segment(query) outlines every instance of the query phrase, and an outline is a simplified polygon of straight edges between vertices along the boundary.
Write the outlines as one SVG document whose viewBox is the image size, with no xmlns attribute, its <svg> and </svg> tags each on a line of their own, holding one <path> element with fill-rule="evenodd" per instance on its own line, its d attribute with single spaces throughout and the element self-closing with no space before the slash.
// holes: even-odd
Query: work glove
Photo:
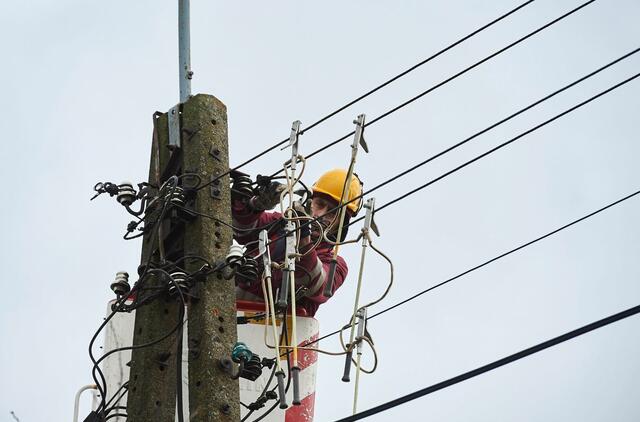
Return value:
<svg viewBox="0 0 640 422">
<path fill-rule="evenodd" d="M 273 209 L 276 205 L 280 203 L 280 195 L 286 188 L 283 184 L 273 181 L 265 186 L 258 187 L 258 194 L 249 200 L 249 204 L 255 211 L 261 211 Z"/>
</svg>

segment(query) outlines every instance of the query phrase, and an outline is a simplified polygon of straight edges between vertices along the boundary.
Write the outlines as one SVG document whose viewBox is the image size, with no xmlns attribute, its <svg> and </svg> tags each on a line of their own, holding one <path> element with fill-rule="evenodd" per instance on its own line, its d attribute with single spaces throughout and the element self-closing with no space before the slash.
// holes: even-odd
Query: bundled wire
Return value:
<svg viewBox="0 0 640 422">
<path fill-rule="evenodd" d="M 151 271 L 162 271 L 150 269 L 150 264 L 153 253 L 150 253 L 146 260 L 143 272 L 129 294 L 117 300 L 112 309 L 112 312 L 106 317 L 93 336 L 89 344 L 89 355 L 93 365 L 92 372 L 92 376 L 102 399 L 97 411 L 104 411 L 106 406 L 107 386 L 105 377 L 99 365 L 104 359 L 114 353 L 125 350 L 131 350 L 139 348 L 151 346 L 163 340 L 177 330 L 181 324 L 177 326 L 165 337 L 150 343 L 132 348 L 123 348 L 115 349 L 106 353 L 101 358 L 96 359 L 93 354 L 93 346 L 99 334 L 106 326 L 116 313 L 125 309 L 127 299 L 137 291 L 142 288 L 146 275 Z M 157 220 L 153 225 L 155 226 L 158 221 L 162 221 L 167 210 L 169 201 L 167 199 L 163 204 Z M 172 192 L 173 193 L 178 182 L 178 176 L 171 176 L 164 185 L 173 187 Z M 151 243 L 152 245 L 159 236 L 159 230 L 153 230 Z M 159 249 L 163 258 L 164 258 L 162 249 Z M 181 293 L 180 297 L 184 299 Z M 159 244 L 163 243 L 159 240 Z M 174 279 L 170 278 L 174 283 Z"/>
<path fill-rule="evenodd" d="M 117 348 L 105 353 L 98 359 L 93 362 L 92 374 L 95 381 L 96 371 L 100 373 L 104 381 L 104 376 L 99 367 L 100 363 L 113 354 L 128 350 L 136 350 L 152 346 L 161 342 L 168 338 L 172 335 L 177 332 L 181 334 L 181 330 L 184 323 L 184 307 L 186 303 L 182 291 L 180 287 L 171 275 L 163 269 L 153 268 L 146 271 L 147 274 L 159 273 L 167 277 L 175 287 L 182 304 L 180 308 L 178 323 L 167 333 L 159 338 L 140 345 L 135 345 Z M 97 413 L 106 408 L 105 396 L 106 394 L 106 381 L 101 391 L 100 386 L 97 384 L 102 395 L 101 403 L 97 409 Z M 102 324 L 106 325 L 111 318 L 115 315 L 119 308 L 117 306 Z M 177 388 L 179 398 L 181 401 L 181 388 L 182 384 L 181 379 Z M 180 374 L 180 368 L 176 372 Z M 181 418 L 180 413 L 179 411 L 179 418 Z M 104 328 L 101 325 L 100 329 Z"/>
<path fill-rule="evenodd" d="M 287 314 L 285 310 L 283 317 L 282 329 L 279 342 L 281 346 L 289 344 L 289 341 L 287 327 Z M 275 410 L 279 403 L 277 400 L 274 404 L 261 415 L 251 421 L 252 422 L 259 422 L 265 418 Z M 288 392 L 291 384 L 291 362 L 287 353 L 287 368 L 288 370 L 287 383 L 283 392 Z M 263 396 L 268 389 L 270 384 L 273 380 L 273 373 L 269 379 L 263 390 L 262 394 Z M 240 421 L 244 422 L 253 414 L 254 410 L 250 410 Z M 273 393 L 278 388 L 275 385 L 270 391 Z M 278 360 L 283 356 L 281 355 L 276 357 Z M 274 364 L 274 371 L 276 367 Z"/>
</svg>

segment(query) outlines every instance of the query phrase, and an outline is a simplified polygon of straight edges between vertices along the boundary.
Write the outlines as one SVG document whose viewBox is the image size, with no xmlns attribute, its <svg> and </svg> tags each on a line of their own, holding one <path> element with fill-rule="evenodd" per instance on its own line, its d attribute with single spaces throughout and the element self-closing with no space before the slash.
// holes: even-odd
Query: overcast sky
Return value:
<svg viewBox="0 0 640 422">
<path fill-rule="evenodd" d="M 36 1 L 4 2 L 0 16 L 2 102 L 0 106 L 3 166 L 2 271 L 3 304 L 0 308 L 0 421 L 12 421 L 11 410 L 24 422 L 71 420 L 74 392 L 91 381 L 87 344 L 103 317 L 116 271 L 136 272 L 140 243 L 121 240 L 129 217 L 107 196 L 89 203 L 96 181 L 145 181 L 148 169 L 153 111 L 166 111 L 178 102 L 176 1 Z M 229 2 L 192 0 L 193 93 L 214 94 L 228 106 L 231 164 L 237 164 L 288 135 L 293 119 L 306 125 L 519 4 L 498 0 L 417 1 Z M 638 119 L 640 80 L 636 80 L 377 214 L 381 235 L 374 243 L 394 260 L 397 284 L 380 309 L 640 189 Z M 458 374 L 603 317 L 640 304 L 638 250 L 640 201 L 637 197 L 553 237 L 465 277 L 369 322 L 381 362 L 376 373 L 362 377 L 359 407 L 365 409 Z M 360 153 L 356 170 L 368 188 L 626 53 L 640 46 L 640 2 L 635 0 L 598 1 L 366 130 L 370 154 Z M 514 364 L 370 418 L 374 421 L 420 420 L 469 421 L 639 421 L 640 353 L 640 317 L 633 317 Z M 580 4 L 573 0 L 538 0 L 511 17 L 304 135 L 300 142 L 301 153 L 307 153 L 353 130 L 352 120 L 361 112 L 371 119 Z M 379 206 L 639 71 L 640 57 L 633 57 L 375 193 Z M 340 382 L 343 358 L 320 358 L 316 402 L 316 421 L 330 421 L 350 414 L 353 385 Z M 342 249 L 352 269 L 345 285 L 317 314 L 323 332 L 333 331 L 349 318 L 354 293 L 359 246 Z M 329 168 L 347 166 L 351 151 L 347 141 L 308 161 L 307 183 Z M 387 265 L 372 254 L 366 259 L 364 300 L 376 297 L 387 281 Z M 244 168 L 253 175 L 279 170 L 289 151 L 272 153 Z M 321 346 L 338 350 L 335 337 Z"/>
</svg>

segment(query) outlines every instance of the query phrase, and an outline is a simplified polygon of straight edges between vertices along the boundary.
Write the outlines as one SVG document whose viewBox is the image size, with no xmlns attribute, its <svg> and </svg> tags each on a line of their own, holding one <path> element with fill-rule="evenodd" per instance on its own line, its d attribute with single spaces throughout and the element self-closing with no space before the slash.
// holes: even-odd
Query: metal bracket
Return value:
<svg viewBox="0 0 640 422">
<path fill-rule="evenodd" d="M 271 262 L 270 251 L 267 245 L 268 240 L 268 234 L 267 230 L 262 230 L 259 234 L 259 242 L 258 246 L 259 250 L 259 256 L 262 256 L 263 260 L 264 272 L 264 278 L 271 277 Z"/>
<path fill-rule="evenodd" d="M 295 272 L 295 264 L 296 260 L 295 256 L 296 252 L 296 239 L 297 241 L 295 223 L 292 221 L 288 221 L 285 228 L 287 235 L 286 234 L 285 253 L 285 257 L 286 267 L 288 271 L 292 273 Z"/>
<path fill-rule="evenodd" d="M 181 147 L 181 141 L 180 118 L 180 104 L 177 104 L 168 111 L 169 142 L 169 149 L 177 149 Z"/>
<path fill-rule="evenodd" d="M 291 154 L 291 162 L 290 166 L 293 172 L 295 173 L 296 166 L 297 162 L 298 152 L 298 145 L 300 130 L 301 123 L 298 119 L 292 123 L 292 126 L 289 140 L 289 144 L 280 150 L 283 150 L 291 146 L 292 151 Z"/>
<path fill-rule="evenodd" d="M 210 178 L 211 188 L 210 186 L 211 197 L 215 199 L 220 200 L 221 198 L 220 179 L 216 177 L 218 176 L 212 175 Z"/>
<path fill-rule="evenodd" d="M 363 231 L 367 231 L 370 229 L 378 236 L 380 236 L 378 227 L 374 220 L 375 206 L 375 198 L 371 198 L 367 200 L 364 206 L 366 212 L 364 224 Z"/>
<path fill-rule="evenodd" d="M 220 162 L 222 161 L 220 157 L 221 153 L 221 149 L 214 145 L 211 145 L 211 147 L 209 151 L 209 154 L 215 159 Z"/>
<path fill-rule="evenodd" d="M 357 339 L 360 339 L 357 343 L 357 355 L 362 353 L 362 339 L 365 335 L 366 331 L 367 313 L 367 308 L 362 308 L 356 313 L 356 318 L 358 318 Z"/>
<path fill-rule="evenodd" d="M 360 144 L 365 152 L 369 152 L 368 146 L 365 141 L 364 137 L 364 133 L 366 114 L 361 114 L 353 122 L 356 126 L 354 140 L 354 142 L 352 146 L 353 150 L 353 155 L 357 149 L 357 145 Z"/>
</svg>

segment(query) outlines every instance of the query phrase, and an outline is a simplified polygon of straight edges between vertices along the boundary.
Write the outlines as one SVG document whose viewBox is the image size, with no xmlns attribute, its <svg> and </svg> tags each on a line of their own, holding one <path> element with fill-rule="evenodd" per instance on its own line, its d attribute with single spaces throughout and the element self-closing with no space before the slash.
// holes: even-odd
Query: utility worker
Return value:
<svg viewBox="0 0 640 422">
<path fill-rule="evenodd" d="M 233 194 L 234 190 L 232 185 L 232 213 L 235 239 L 241 244 L 245 245 L 249 244 L 248 253 L 253 256 L 257 255 L 257 242 L 260 230 L 268 229 L 269 240 L 278 239 L 269 245 L 272 262 L 283 262 L 285 257 L 285 221 L 281 213 L 269 210 L 279 204 L 284 185 L 273 181 L 256 195 L 251 197 Z M 317 223 L 307 224 L 301 224 L 298 251 L 302 256 L 296 263 L 295 281 L 296 287 L 296 306 L 305 310 L 308 316 L 314 316 L 319 306 L 329 299 L 322 294 L 328 281 L 333 251 L 333 243 L 327 241 L 324 237 L 314 249 L 313 245 L 318 241 L 321 233 Z M 342 169 L 334 169 L 323 174 L 313 185 L 309 213 L 311 217 L 318 218 L 318 222 L 323 226 L 326 238 L 334 242 L 338 231 L 340 210 L 335 210 L 341 200 L 348 172 Z M 238 300 L 256 301 L 260 302 L 264 301 L 261 283 L 262 261 L 257 259 L 259 267 L 257 279 L 251 280 L 236 276 L 236 292 Z M 347 275 L 348 267 L 343 258 L 338 255 L 332 293 L 342 285 Z M 347 204 L 341 240 L 345 238 L 349 219 L 357 213 L 360 207 L 361 198 Z M 347 202 L 362 195 L 362 183 L 355 174 L 351 179 L 350 188 L 343 201 Z M 272 280 L 274 292 L 280 287 L 282 280 L 282 271 L 272 271 Z"/>
</svg>

